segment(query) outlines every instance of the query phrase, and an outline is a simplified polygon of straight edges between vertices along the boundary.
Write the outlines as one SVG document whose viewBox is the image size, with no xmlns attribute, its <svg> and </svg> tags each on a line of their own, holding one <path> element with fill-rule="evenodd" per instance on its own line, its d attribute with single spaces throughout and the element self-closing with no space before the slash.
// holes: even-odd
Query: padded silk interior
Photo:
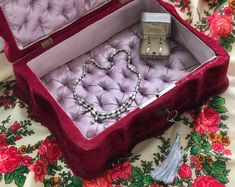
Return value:
<svg viewBox="0 0 235 187">
<path fill-rule="evenodd" d="M 66 26 L 72 22 L 77 19 L 105 3 L 111 0 L 0 0 L 0 5 L 7 20 L 10 28 L 16 40 L 18 47 L 21 49 L 25 48 L 28 45 Z"/>
<path fill-rule="evenodd" d="M 105 121 L 101 123 L 90 123 L 94 120 L 90 113 L 83 114 L 84 109 L 81 105 L 76 104 L 71 91 L 73 84 L 77 78 L 81 76 L 83 64 L 91 58 L 104 66 L 109 65 L 109 56 L 117 49 L 125 49 L 131 51 L 132 62 L 141 74 L 142 78 L 140 89 L 135 100 L 131 106 L 130 111 L 132 111 L 186 75 L 200 64 L 189 52 L 174 41 L 171 42 L 171 54 L 169 58 L 162 60 L 144 60 L 139 57 L 139 51 L 140 33 L 139 24 L 136 24 L 115 35 L 108 40 L 84 54 L 59 67 L 48 73 L 41 79 L 48 89 L 77 126 L 83 133 L 86 138 L 91 138 L 95 136 L 106 128 L 115 123 L 116 119 Z M 112 111 L 122 104 L 133 91 L 137 81 L 136 75 L 129 71 L 126 66 L 126 57 L 124 53 L 117 55 L 114 59 L 115 65 L 108 71 L 100 70 L 93 66 L 89 66 L 88 73 L 79 86 L 77 86 L 77 93 L 96 108 L 99 112 Z M 129 113 L 125 113 L 120 116 L 123 117 Z"/>
<path fill-rule="evenodd" d="M 131 51 L 132 62 L 141 74 L 142 78 L 140 89 L 137 96 L 129 110 L 132 111 L 144 105 L 160 92 L 167 92 L 175 82 L 188 74 L 197 67 L 213 59 L 215 55 L 214 51 L 210 48 L 181 23 L 172 16 L 172 31 L 171 53 L 170 57 L 164 60 L 144 60 L 139 57 L 139 49 L 140 33 L 139 24 L 140 16 L 143 11 L 158 12 L 167 12 L 164 8 L 160 6 L 156 0 L 150 0 L 146 1 L 140 0 L 135 0 L 92 24 L 64 41 L 48 50 L 35 58 L 31 59 L 27 64 L 33 72 L 43 83 L 68 116 L 73 120 L 75 125 L 78 127 L 85 137 L 89 139 L 97 135 L 111 125 L 115 125 L 116 119 L 106 121 L 100 124 L 96 123 L 92 124 L 93 118 L 89 113 L 83 114 L 84 108 L 76 104 L 71 91 L 72 86 L 75 81 L 81 74 L 83 64 L 91 58 L 95 59 L 98 63 L 108 65 L 110 54 L 116 49 L 125 49 Z M 78 94 L 92 104 L 99 111 L 112 111 L 125 101 L 128 96 L 132 93 L 136 84 L 136 76 L 131 73 L 126 67 L 126 55 L 123 53 L 114 57 L 115 66 L 109 71 L 103 71 L 94 67 L 89 67 L 88 73 L 76 90 Z M 128 112 L 120 116 L 122 117 L 127 116 Z"/>
</svg>

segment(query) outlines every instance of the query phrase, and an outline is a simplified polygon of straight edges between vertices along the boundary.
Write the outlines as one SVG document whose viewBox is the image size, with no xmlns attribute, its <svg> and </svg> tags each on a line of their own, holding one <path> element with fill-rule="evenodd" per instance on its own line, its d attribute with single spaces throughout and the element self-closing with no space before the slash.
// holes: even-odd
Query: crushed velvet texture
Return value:
<svg viewBox="0 0 235 187">
<path fill-rule="evenodd" d="M 137 24 L 116 35 L 104 43 L 85 54 L 74 59 L 70 62 L 50 72 L 42 78 L 43 82 L 55 98 L 60 104 L 64 110 L 75 123 L 82 132 L 86 138 L 92 138 L 109 126 L 115 123 L 115 119 L 106 121 L 100 123 L 90 124 L 94 120 L 90 113 L 82 114 L 83 107 L 76 104 L 71 91 L 73 83 L 81 76 L 83 63 L 92 58 L 94 59 L 100 64 L 106 67 L 109 62 L 109 56 L 116 49 L 125 49 L 131 51 L 132 63 L 136 66 L 142 77 L 140 88 L 135 100 L 131 106 L 130 111 L 132 111 L 142 104 L 150 99 L 189 73 L 193 69 L 199 65 L 195 58 L 186 50 L 174 42 L 171 42 L 171 54 L 169 58 L 162 60 L 144 60 L 139 57 L 139 43 L 140 39 L 139 30 L 139 24 Z M 77 93 L 95 107 L 98 111 L 102 112 L 115 110 L 120 104 L 124 102 L 133 91 L 136 85 L 137 79 L 136 75 L 129 71 L 126 67 L 126 58 L 124 53 L 118 55 L 114 58 L 115 66 L 108 71 L 104 71 L 92 66 L 89 67 L 87 75 L 77 87 Z M 127 115 L 127 113 L 121 114 L 121 118 Z"/>
<path fill-rule="evenodd" d="M 67 25 L 76 19 L 77 19 L 96 8 L 109 1 L 110 0 L 0 0 L 0 5 L 4 13 L 19 48 L 22 49 L 29 44 L 56 31 L 61 28 Z"/>
</svg>

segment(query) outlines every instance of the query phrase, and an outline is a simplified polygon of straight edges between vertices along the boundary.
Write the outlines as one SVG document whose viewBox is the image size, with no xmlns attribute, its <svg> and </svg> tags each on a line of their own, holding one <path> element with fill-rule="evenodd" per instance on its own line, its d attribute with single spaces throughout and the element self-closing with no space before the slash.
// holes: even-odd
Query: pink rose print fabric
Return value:
<svg viewBox="0 0 235 187">
<path fill-rule="evenodd" d="M 197 118 L 194 129 L 195 132 L 199 132 L 201 135 L 205 135 L 207 131 L 208 132 L 215 133 L 219 128 L 218 126 L 221 121 L 220 117 L 218 113 L 215 109 L 211 108 L 203 108 L 202 111 Z"/>
</svg>

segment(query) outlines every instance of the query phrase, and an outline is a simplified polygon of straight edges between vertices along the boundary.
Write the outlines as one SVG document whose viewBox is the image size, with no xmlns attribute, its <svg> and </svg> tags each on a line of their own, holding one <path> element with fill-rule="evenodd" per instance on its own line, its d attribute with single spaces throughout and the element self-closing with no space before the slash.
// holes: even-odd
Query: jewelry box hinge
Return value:
<svg viewBox="0 0 235 187">
<path fill-rule="evenodd" d="M 42 48 L 45 48 L 43 49 L 47 48 L 53 44 L 54 42 L 52 38 L 48 38 L 48 39 L 42 42 L 41 44 Z"/>
</svg>

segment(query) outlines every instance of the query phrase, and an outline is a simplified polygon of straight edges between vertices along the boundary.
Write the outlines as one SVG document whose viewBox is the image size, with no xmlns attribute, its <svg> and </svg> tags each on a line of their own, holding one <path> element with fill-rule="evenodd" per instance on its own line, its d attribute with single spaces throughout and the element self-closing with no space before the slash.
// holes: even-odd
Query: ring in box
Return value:
<svg viewBox="0 0 235 187">
<path fill-rule="evenodd" d="M 74 173 L 83 177 L 90 178 L 95 177 L 107 168 L 112 160 L 128 154 L 133 146 L 144 139 L 161 134 L 172 125 L 172 117 L 194 107 L 199 105 L 209 97 L 226 89 L 228 85 L 227 72 L 229 57 L 222 47 L 212 40 L 192 27 L 179 17 L 173 6 L 160 0 L 131 0 L 127 1 L 107 0 L 76 0 L 58 1 L 42 0 L 18 1 L 0 0 L 0 34 L 5 40 L 5 52 L 8 58 L 12 62 L 17 83 L 14 90 L 16 95 L 30 105 L 30 114 L 48 128 L 57 140 L 66 161 Z M 140 21 L 142 12 L 169 13 L 172 19 L 172 30 L 170 44 L 171 52 L 168 59 L 144 59 L 139 56 L 139 46 L 141 38 Z M 93 119 L 92 112 L 96 114 L 95 110 L 89 110 L 93 107 L 101 114 L 117 109 L 121 114 L 119 119 L 110 119 L 100 122 Z M 124 101 L 132 101 L 128 111 L 122 112 Z M 73 95 L 73 91 L 86 102 L 77 103 Z M 103 67 L 111 67 L 102 69 L 93 62 L 99 63 Z M 82 77 L 74 89 L 72 88 L 79 78 Z M 89 107 L 83 107 L 89 103 Z M 98 118 L 103 119 L 102 114 Z"/>
<path fill-rule="evenodd" d="M 140 42 L 140 56 L 143 58 L 157 58 L 168 57 L 170 54 L 169 38 L 171 34 L 171 17 L 169 13 L 157 13 L 143 12 L 141 18 L 141 30 L 142 38 Z"/>
</svg>

